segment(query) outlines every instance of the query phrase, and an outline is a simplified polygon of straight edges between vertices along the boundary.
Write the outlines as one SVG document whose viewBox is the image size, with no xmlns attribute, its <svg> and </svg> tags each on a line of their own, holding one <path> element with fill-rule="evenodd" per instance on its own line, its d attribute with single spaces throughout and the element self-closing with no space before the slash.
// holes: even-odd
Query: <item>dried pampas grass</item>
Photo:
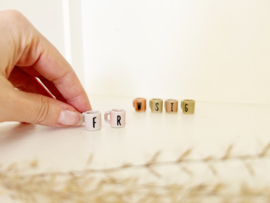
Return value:
<svg viewBox="0 0 270 203">
<path fill-rule="evenodd" d="M 256 171 L 249 161 L 256 160 L 269 159 L 268 151 L 270 150 L 270 144 L 267 144 L 261 151 L 255 154 L 245 155 L 232 155 L 234 146 L 230 145 L 221 157 L 211 156 L 197 159 L 189 158 L 193 151 L 191 148 L 183 152 L 176 160 L 158 161 L 162 153 L 159 151 L 154 154 L 149 161 L 142 164 L 134 164 L 126 163 L 120 166 L 102 169 L 95 169 L 90 167 L 94 156 L 90 155 L 83 170 L 66 172 L 42 173 L 36 173 L 39 163 L 36 159 L 26 164 L 18 163 L 14 163 L 8 166 L 1 166 L 0 171 L 0 195 L 6 195 L 19 202 L 35 203 L 35 202 L 58 203 L 87 203 L 91 202 L 96 203 L 110 202 L 114 203 L 135 202 L 151 202 L 155 203 L 164 202 L 183 202 L 187 203 L 218 202 L 226 203 L 233 202 L 270 202 L 270 185 L 260 188 L 252 187 L 245 183 L 238 184 L 233 190 L 227 189 L 231 186 L 218 180 L 219 172 L 215 165 L 218 163 L 227 163 L 231 161 L 237 161 L 243 163 L 243 170 L 246 170 L 252 177 L 256 176 Z M 193 163 L 197 163 L 204 164 L 214 177 L 216 177 L 216 181 L 207 183 L 191 184 L 170 183 L 160 184 L 159 180 L 164 179 L 164 175 L 156 170 L 160 167 L 175 166 L 179 168 L 181 172 L 185 174 L 189 177 L 196 180 L 196 176 L 192 170 Z M 120 178 L 115 174 L 131 170 L 145 170 L 157 180 L 143 184 L 140 176 L 133 176 Z M 228 170 L 227 173 L 235 173 Z"/>
</svg>

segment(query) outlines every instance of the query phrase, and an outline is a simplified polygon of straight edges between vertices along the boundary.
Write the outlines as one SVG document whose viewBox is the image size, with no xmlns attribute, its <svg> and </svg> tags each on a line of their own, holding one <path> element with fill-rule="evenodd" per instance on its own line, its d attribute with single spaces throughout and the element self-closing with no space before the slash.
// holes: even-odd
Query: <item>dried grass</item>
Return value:
<svg viewBox="0 0 270 203">
<path fill-rule="evenodd" d="M 192 170 L 194 163 L 204 164 L 215 178 L 219 178 L 219 172 L 215 164 L 222 163 L 227 163 L 230 161 L 238 161 L 244 165 L 243 170 L 247 170 L 252 177 L 256 176 L 255 170 L 251 163 L 252 160 L 260 160 L 269 158 L 268 152 L 270 149 L 270 144 L 267 144 L 259 153 L 248 155 L 232 155 L 233 145 L 228 147 L 223 156 L 219 157 L 210 156 L 198 159 L 194 159 L 188 158 L 194 149 L 188 149 L 178 156 L 177 160 L 169 161 L 158 161 L 162 151 L 156 152 L 147 163 L 139 164 L 134 164 L 126 163 L 117 167 L 101 169 L 88 168 L 92 163 L 94 156 L 90 155 L 83 170 L 66 172 L 42 173 L 37 173 L 36 170 L 39 166 L 39 162 L 36 159 L 28 163 L 27 167 L 23 166 L 19 163 L 14 163 L 7 166 L 0 166 L 0 195 L 6 195 L 20 202 L 35 203 L 35 202 L 58 203 L 87 203 L 91 202 L 96 203 L 110 202 L 114 203 L 135 202 L 153 202 L 157 203 L 162 202 L 197 203 L 208 202 L 221 202 L 225 203 L 234 202 L 270 202 L 270 187 L 258 188 L 254 188 L 244 183 L 240 185 L 238 190 L 230 191 L 226 189 L 231 186 L 219 181 L 214 183 L 186 184 L 174 183 L 160 184 L 159 180 L 165 177 L 157 171 L 157 167 L 162 167 L 173 166 L 180 167 L 180 171 L 184 173 L 192 179 L 196 179 L 196 176 Z M 124 178 L 118 178 L 116 173 L 120 173 L 130 169 L 137 170 L 145 170 L 155 177 L 155 181 L 147 183 L 141 183 L 140 178 L 132 176 Z M 228 170 L 229 174 L 234 172 Z"/>
</svg>

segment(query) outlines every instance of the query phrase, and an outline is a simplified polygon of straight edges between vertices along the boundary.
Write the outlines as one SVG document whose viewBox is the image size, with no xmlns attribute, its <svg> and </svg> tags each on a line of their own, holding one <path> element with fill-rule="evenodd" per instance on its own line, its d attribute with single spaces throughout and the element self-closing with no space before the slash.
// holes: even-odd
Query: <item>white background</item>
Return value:
<svg viewBox="0 0 270 203">
<path fill-rule="evenodd" d="M 61 0 L 37 0 L 39 1 L 31 0 L 0 0 L 0 10 L 14 9 L 19 11 L 25 15 L 32 24 L 55 46 L 63 55 L 67 54 L 65 53 L 64 32 L 63 4 Z"/>
<path fill-rule="evenodd" d="M 19 11 L 26 16 L 31 23 L 48 39 L 73 66 L 74 69 L 83 84 L 84 82 L 84 71 L 82 53 L 82 47 L 81 6 L 80 1 L 74 0 L 7 0 L 0 0 L 0 10 L 14 9 Z"/>
<path fill-rule="evenodd" d="M 246 1 L 242 0 L 218 1 L 214 0 L 202 1 L 198 0 L 188 1 L 171 0 L 167 1 L 145 0 L 134 1 L 118 0 L 103 0 L 99 1 L 89 0 L 82 0 L 84 45 L 85 76 L 86 86 L 91 94 L 104 95 L 120 95 L 171 98 L 183 99 L 190 98 L 201 101 L 235 102 L 248 103 L 270 103 L 270 12 L 270 1 Z"/>
<path fill-rule="evenodd" d="M 19 10 L 54 44 L 73 66 L 89 95 L 118 96 L 135 96 L 170 98 L 182 99 L 187 98 L 194 99 L 198 101 L 254 103 L 261 103 L 270 104 L 270 56 L 270 1 L 216 1 L 212 0 L 204 1 L 180 1 L 176 0 L 164 1 L 151 0 L 147 1 L 103 0 L 99 1 L 89 0 L 61 0 L 37 1 L 31 0 L 23 1 L 15 0 L 9 1 L 5 0 L 0 3 L 0 10 L 11 8 Z"/>
</svg>

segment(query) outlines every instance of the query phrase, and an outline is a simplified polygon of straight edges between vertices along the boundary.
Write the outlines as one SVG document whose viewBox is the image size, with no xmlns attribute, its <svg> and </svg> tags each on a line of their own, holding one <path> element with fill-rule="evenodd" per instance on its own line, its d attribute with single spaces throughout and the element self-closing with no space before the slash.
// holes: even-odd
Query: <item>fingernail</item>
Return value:
<svg viewBox="0 0 270 203">
<path fill-rule="evenodd" d="M 80 118 L 80 121 L 75 125 L 78 126 L 83 125 L 84 121 L 84 117 L 83 114 L 79 114 Z"/>
<path fill-rule="evenodd" d="M 82 119 L 81 114 L 78 113 L 73 111 L 67 110 L 62 110 L 58 119 L 58 124 L 63 125 L 76 125 L 80 123 Z"/>
</svg>

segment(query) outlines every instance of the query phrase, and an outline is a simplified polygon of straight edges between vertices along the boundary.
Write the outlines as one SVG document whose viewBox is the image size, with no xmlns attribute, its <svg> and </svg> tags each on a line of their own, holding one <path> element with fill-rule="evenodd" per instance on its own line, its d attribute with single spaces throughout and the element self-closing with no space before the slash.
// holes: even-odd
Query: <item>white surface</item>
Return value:
<svg viewBox="0 0 270 203">
<path fill-rule="evenodd" d="M 247 105 L 197 102 L 194 115 L 186 115 L 179 112 L 175 114 L 168 114 L 164 112 L 160 114 L 150 113 L 149 107 L 145 113 L 136 113 L 132 107 L 132 98 L 106 97 L 91 97 L 92 105 L 103 113 L 113 108 L 126 108 L 127 123 L 125 128 L 115 129 L 103 121 L 101 130 L 92 132 L 84 129 L 84 127 L 54 128 L 32 125 L 26 125 L 15 123 L 0 123 L 0 163 L 6 164 L 28 160 L 35 158 L 39 160 L 41 169 L 48 172 L 59 170 L 63 171 L 84 169 L 88 156 L 94 153 L 93 168 L 102 168 L 119 166 L 126 162 L 135 164 L 144 163 L 150 159 L 155 152 L 162 149 L 162 154 L 159 160 L 174 160 L 191 146 L 194 150 L 189 158 L 203 158 L 209 155 L 222 156 L 230 144 L 235 144 L 232 155 L 254 154 L 259 152 L 270 140 L 269 134 L 270 130 L 270 105 Z M 254 181 L 260 184 L 270 181 L 268 174 L 270 167 L 270 161 L 253 161 L 256 177 L 252 179 L 241 163 L 235 162 L 216 164 L 220 176 L 217 180 L 225 181 Z M 184 182 L 190 180 L 187 175 L 179 172 L 178 168 L 165 167 L 158 170 L 165 176 L 167 181 L 179 181 Z M 196 175 L 196 181 L 207 181 L 216 179 L 206 167 L 200 164 L 193 166 L 188 165 Z M 147 172 L 144 177 L 147 181 L 150 177 Z"/>
<path fill-rule="evenodd" d="M 110 95 L 158 97 L 168 97 L 191 98 L 201 101 L 206 101 L 256 103 L 270 103 L 270 56 L 270 1 L 266 0 L 260 1 L 248 1 L 240 0 L 218 1 L 214 0 L 200 1 L 186 1 L 180 0 L 158 1 L 154 0 L 146 1 L 142 0 L 134 1 L 116 0 L 106 1 L 82 0 L 84 57 L 85 63 L 85 83 L 91 94 L 102 95 Z"/>
</svg>

